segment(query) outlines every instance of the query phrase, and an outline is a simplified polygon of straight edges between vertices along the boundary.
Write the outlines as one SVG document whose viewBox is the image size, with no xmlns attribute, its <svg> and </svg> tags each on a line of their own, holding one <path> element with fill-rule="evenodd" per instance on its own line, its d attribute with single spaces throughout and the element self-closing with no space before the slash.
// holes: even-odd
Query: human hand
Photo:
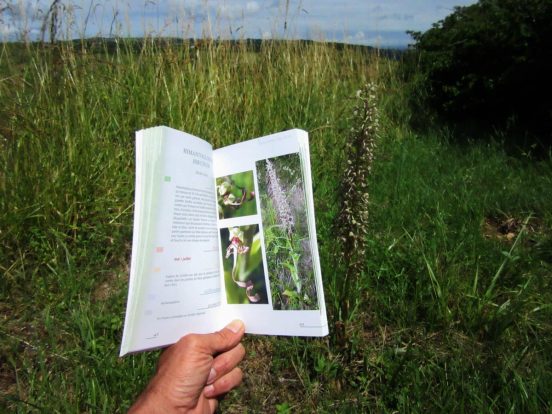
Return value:
<svg viewBox="0 0 552 414">
<path fill-rule="evenodd" d="M 210 334 L 190 334 L 183 337 L 176 343 L 170 347 L 161 355 L 156 374 L 128 413 L 174 413 L 179 412 L 212 413 L 216 410 L 218 403 L 217 397 L 229 391 L 240 384 L 243 375 L 241 369 L 236 365 L 244 358 L 245 350 L 240 342 L 244 334 L 245 328 L 241 321 L 235 320 L 220 331 Z"/>
</svg>

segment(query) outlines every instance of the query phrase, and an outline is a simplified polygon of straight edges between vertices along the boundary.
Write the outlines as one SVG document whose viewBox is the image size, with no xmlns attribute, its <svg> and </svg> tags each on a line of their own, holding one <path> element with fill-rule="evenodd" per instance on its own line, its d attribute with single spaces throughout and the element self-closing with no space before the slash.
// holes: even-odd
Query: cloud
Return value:
<svg viewBox="0 0 552 414">
<path fill-rule="evenodd" d="M 98 2 L 90 9 L 90 0 L 70 0 L 66 2 L 74 5 L 74 21 L 76 26 L 82 26 L 89 11 L 86 30 L 88 35 L 109 34 L 114 20 L 121 33 L 142 36 L 145 32 L 171 35 L 200 37 L 205 31 L 216 37 L 234 36 L 238 27 L 240 36 L 258 37 L 270 32 L 270 37 L 292 36 L 296 38 L 327 39 L 366 44 L 377 42 L 409 42 L 406 30 L 423 31 L 452 12 L 455 6 L 473 4 L 477 0 L 428 0 L 424 1 L 400 0 L 387 1 L 383 0 L 284 0 L 193 0 L 151 0 L 129 1 L 115 0 Z M 0 33 L 8 37 L 23 29 L 30 33 L 32 29 L 39 28 L 52 0 L 0 0 L 1 4 L 9 4 L 13 9 L 10 15 L 4 13 L 0 15 Z"/>
<path fill-rule="evenodd" d="M 188 0 L 184 1 L 178 0 L 169 0 L 166 4 L 167 9 L 168 13 L 182 17 L 180 18 L 185 18 L 192 19 L 198 21 L 205 20 L 208 16 L 209 10 L 205 2 L 201 0 Z"/>
<path fill-rule="evenodd" d="M 33 40 L 38 39 L 41 33 L 41 28 L 48 8 L 43 1 L 23 1 L 9 0 L 0 3 L 0 38 L 9 40 L 24 39 L 29 39 Z"/>
<path fill-rule="evenodd" d="M 212 21 L 214 16 L 216 21 L 231 24 L 235 24 L 239 23 L 240 25 L 247 19 L 248 26 L 255 24 L 255 19 L 259 17 L 258 15 L 261 10 L 261 8 L 256 1 L 248 1 L 247 3 L 235 1 L 237 2 L 221 2 L 215 8 L 211 8 L 208 12 Z"/>
<path fill-rule="evenodd" d="M 366 39 L 366 35 L 365 35 L 364 31 L 358 31 L 353 35 L 347 35 L 345 36 L 340 40 L 346 43 L 363 44 Z"/>
<path fill-rule="evenodd" d="M 17 31 L 15 27 L 11 25 L 2 24 L 1 26 L 0 24 L 0 39 L 7 39 L 11 40 L 17 38 Z"/>
<path fill-rule="evenodd" d="M 387 20 L 406 21 L 412 20 L 414 19 L 414 15 L 413 14 L 399 13 L 393 13 L 389 14 L 383 14 L 377 17 L 380 21 L 383 20 Z"/>
<path fill-rule="evenodd" d="M 245 9 L 247 13 L 253 14 L 258 12 L 260 9 L 260 8 L 259 4 L 255 1 L 249 1 L 248 3 L 247 1 L 246 7 Z"/>
</svg>

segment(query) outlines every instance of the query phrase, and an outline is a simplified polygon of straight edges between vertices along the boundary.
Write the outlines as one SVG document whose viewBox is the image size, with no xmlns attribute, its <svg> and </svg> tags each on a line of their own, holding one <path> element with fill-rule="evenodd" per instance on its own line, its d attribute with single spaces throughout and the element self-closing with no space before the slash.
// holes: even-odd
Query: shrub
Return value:
<svg viewBox="0 0 552 414">
<path fill-rule="evenodd" d="M 446 118 L 458 121 L 471 119 L 500 126 L 513 122 L 527 130 L 541 134 L 546 131 L 546 143 L 550 144 L 550 128 L 552 124 L 552 113 L 548 98 L 552 89 L 552 50 L 549 46 L 549 41 L 552 37 L 552 30 L 549 21 L 552 14 L 552 2 L 548 0 L 481 0 L 476 4 L 466 7 L 457 7 L 453 13 L 424 33 L 410 32 L 416 42 L 413 48 L 422 74 L 422 85 L 427 91 L 427 104 Z"/>
</svg>

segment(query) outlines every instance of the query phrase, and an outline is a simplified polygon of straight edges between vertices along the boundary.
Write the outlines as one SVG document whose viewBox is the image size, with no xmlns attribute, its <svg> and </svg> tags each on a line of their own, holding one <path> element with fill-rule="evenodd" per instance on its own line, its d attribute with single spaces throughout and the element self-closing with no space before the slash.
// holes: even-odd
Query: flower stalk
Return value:
<svg viewBox="0 0 552 414">
<path fill-rule="evenodd" d="M 379 116 L 376 101 L 376 87 L 374 83 L 370 83 L 357 92 L 358 103 L 355 107 L 350 137 L 345 148 L 348 159 L 342 180 L 341 190 L 341 208 L 336 221 L 336 234 L 338 238 L 337 261 L 340 269 L 343 269 L 343 276 L 336 279 L 336 307 L 339 313 L 336 319 L 338 331 L 344 328 L 343 324 L 351 317 L 352 310 L 356 304 L 351 302 L 353 298 L 359 296 L 350 294 L 357 288 L 361 277 L 367 270 L 367 247 L 366 238 L 369 221 L 369 178 L 371 174 L 379 131 Z"/>
<path fill-rule="evenodd" d="M 268 182 L 267 188 L 268 193 L 272 200 L 277 214 L 278 222 L 283 228 L 289 236 L 291 236 L 295 225 L 295 221 L 287 198 L 282 187 L 273 163 L 268 158 L 266 161 L 266 167 Z"/>
</svg>

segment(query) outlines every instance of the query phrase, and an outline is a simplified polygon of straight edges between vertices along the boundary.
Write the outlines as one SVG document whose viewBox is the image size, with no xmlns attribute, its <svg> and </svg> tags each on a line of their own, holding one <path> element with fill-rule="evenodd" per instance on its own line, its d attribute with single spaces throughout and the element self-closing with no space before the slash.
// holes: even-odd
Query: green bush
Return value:
<svg viewBox="0 0 552 414">
<path fill-rule="evenodd" d="M 552 84 L 550 76 L 552 72 L 552 50 L 548 42 L 552 37 L 552 30 L 549 21 L 552 14 L 552 0 L 481 0 L 476 4 L 466 7 L 457 7 L 451 15 L 433 25 L 431 29 L 423 33 L 410 32 L 416 42 L 412 50 L 422 75 L 417 86 L 424 88 L 424 103 L 446 118 L 457 121 L 476 120 L 495 126 L 516 125 L 540 136 L 541 143 L 550 144 L 552 117 L 549 101 Z"/>
</svg>

